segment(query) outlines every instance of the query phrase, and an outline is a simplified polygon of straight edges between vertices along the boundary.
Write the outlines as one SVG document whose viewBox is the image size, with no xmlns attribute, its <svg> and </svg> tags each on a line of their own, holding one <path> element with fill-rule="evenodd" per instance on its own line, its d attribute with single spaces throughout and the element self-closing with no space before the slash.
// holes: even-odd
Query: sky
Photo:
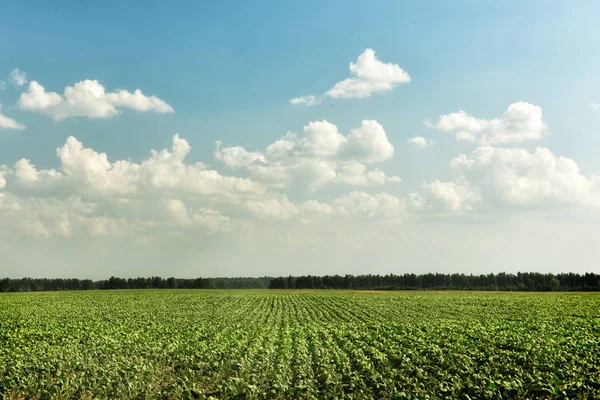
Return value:
<svg viewBox="0 0 600 400">
<path fill-rule="evenodd" d="M 161 2 L 7 1 L 0 17 L 0 276 L 105 278 L 161 275 L 165 277 L 265 276 L 387 273 L 599 272 L 600 202 L 600 29 L 598 1 L 448 1 Z"/>
</svg>

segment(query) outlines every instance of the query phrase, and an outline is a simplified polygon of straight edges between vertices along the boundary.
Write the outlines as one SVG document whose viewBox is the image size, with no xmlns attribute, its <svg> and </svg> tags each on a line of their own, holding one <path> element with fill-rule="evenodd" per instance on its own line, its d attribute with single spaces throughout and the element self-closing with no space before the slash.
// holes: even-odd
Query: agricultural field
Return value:
<svg viewBox="0 0 600 400">
<path fill-rule="evenodd" d="M 116 398 L 321 399 L 338 398 L 447 399 L 462 398 L 485 399 L 558 398 L 581 399 L 600 398 L 600 294 L 521 294 L 510 293 L 293 291 L 125 290 L 0 294 L 0 398 Z"/>
</svg>

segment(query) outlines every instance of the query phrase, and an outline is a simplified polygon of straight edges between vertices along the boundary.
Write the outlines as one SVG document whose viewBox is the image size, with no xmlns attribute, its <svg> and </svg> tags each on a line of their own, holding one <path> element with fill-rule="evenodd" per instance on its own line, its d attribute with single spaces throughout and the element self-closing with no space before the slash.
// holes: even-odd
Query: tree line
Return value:
<svg viewBox="0 0 600 400">
<path fill-rule="evenodd" d="M 269 288 L 274 289 L 344 289 L 367 290 L 480 290 L 503 291 L 600 291 L 600 275 L 592 273 L 579 274 L 571 273 L 552 274 L 536 273 L 524 273 L 510 274 L 506 273 L 474 275 L 429 273 L 418 275 L 414 274 L 392 275 L 364 275 L 302 276 L 296 277 L 292 276 L 275 278 L 271 279 Z"/>
<path fill-rule="evenodd" d="M 175 278 L 149 277 L 127 278 L 111 277 L 106 280 L 51 278 L 25 278 L 15 279 L 5 278 L 0 280 L 0 292 L 62 291 L 67 290 L 104 290 L 127 289 L 305 289 L 386 290 L 479 290 L 502 291 L 600 291 L 600 275 L 592 273 L 579 274 L 571 273 L 552 274 L 534 273 L 524 273 L 510 274 L 506 273 L 477 275 L 428 273 L 419 275 L 414 274 L 392 275 L 344 275 L 269 277 L 207 278 Z"/>
<path fill-rule="evenodd" d="M 24 292 L 78 290 L 104 290 L 127 289 L 265 289 L 269 287 L 271 278 L 267 277 L 257 278 L 246 278 L 242 277 L 230 278 L 196 278 L 188 279 L 171 277 L 166 279 L 157 276 L 146 278 L 142 277 L 134 278 L 121 278 L 113 276 L 106 280 L 93 281 L 89 279 L 40 278 L 25 278 L 15 279 L 5 278 L 0 280 L 0 292 Z"/>
</svg>

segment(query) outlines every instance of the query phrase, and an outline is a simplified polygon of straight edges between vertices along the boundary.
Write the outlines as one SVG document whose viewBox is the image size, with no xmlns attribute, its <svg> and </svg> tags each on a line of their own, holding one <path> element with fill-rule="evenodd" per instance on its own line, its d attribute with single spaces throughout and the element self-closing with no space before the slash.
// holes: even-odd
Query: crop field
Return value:
<svg viewBox="0 0 600 400">
<path fill-rule="evenodd" d="M 0 294 L 0 398 L 213 398 L 234 399 L 349 398 L 356 399 L 379 398 L 407 399 L 440 398 L 504 399 L 517 398 L 600 398 L 600 296 L 596 294 L 537 294 L 489 293 L 298 291 L 125 290 L 107 291 Z"/>
</svg>

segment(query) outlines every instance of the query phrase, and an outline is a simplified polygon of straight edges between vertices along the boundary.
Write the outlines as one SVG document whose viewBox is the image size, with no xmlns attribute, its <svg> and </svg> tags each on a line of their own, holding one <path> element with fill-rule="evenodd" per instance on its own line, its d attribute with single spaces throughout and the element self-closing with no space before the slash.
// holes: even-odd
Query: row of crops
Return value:
<svg viewBox="0 0 600 400">
<path fill-rule="evenodd" d="M 205 291 L 147 291 L 33 293 L 0 295 L 0 398 L 222 398 L 226 399 L 353 398 L 474 398 L 504 399 L 513 398 L 600 398 L 600 294 L 365 293 L 353 292 Z"/>
</svg>

